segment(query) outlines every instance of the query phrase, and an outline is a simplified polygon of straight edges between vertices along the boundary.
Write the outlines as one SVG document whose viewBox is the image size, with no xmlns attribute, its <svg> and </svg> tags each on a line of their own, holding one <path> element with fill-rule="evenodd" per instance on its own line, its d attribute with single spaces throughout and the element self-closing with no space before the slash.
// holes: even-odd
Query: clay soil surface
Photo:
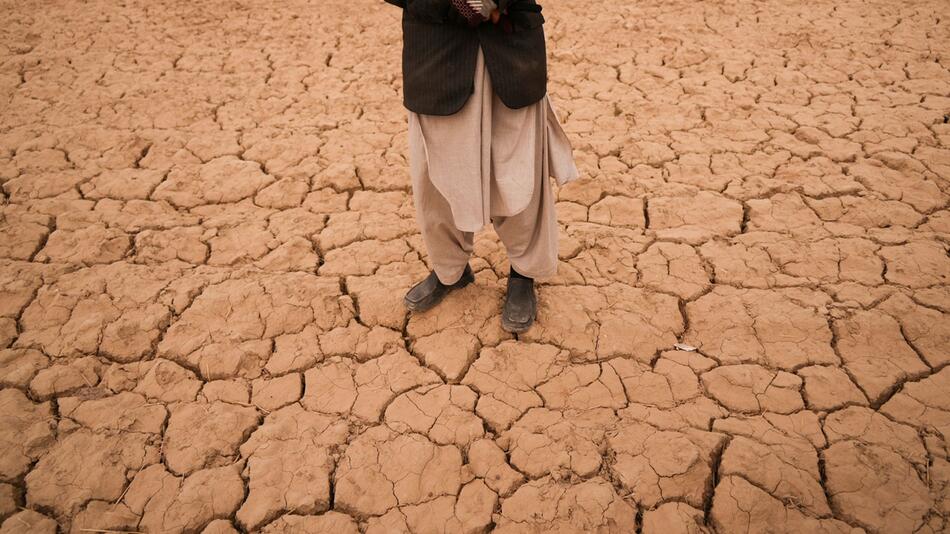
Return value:
<svg viewBox="0 0 950 534">
<path fill-rule="evenodd" d="M 557 190 L 561 234 L 559 274 L 539 286 L 540 321 L 517 339 L 499 327 L 507 264 L 504 250 L 490 228 L 477 235 L 476 281 L 431 312 L 409 315 L 400 302 L 406 289 L 428 272 L 408 180 L 406 112 L 402 105 L 400 9 L 380 1 L 29 1 L 0 3 L 0 532 L 158 532 L 446 533 L 949 532 L 950 523 L 950 1 L 828 1 L 544 0 L 550 97 L 571 140 L 583 178 Z"/>
</svg>

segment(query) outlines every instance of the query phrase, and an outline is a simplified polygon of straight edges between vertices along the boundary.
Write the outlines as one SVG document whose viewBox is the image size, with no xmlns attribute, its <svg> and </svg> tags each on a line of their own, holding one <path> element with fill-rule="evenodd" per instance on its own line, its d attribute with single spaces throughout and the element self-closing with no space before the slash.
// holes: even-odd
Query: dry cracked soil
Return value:
<svg viewBox="0 0 950 534">
<path fill-rule="evenodd" d="M 802 532 L 933 533 L 950 531 L 950 7 L 946 0 L 868 1 L 544 0 L 550 92 L 584 177 L 556 191 L 561 231 L 559 274 L 539 286 L 540 322 L 516 339 L 499 328 L 506 269 L 505 251 L 489 228 L 476 239 L 476 283 L 452 295 L 435 311 L 410 316 L 400 304 L 404 290 L 428 271 L 407 177 L 406 110 L 402 107 L 400 10 L 381 1 L 26 1 L 0 4 L 0 532 L 377 533 L 597 533 Z"/>
</svg>

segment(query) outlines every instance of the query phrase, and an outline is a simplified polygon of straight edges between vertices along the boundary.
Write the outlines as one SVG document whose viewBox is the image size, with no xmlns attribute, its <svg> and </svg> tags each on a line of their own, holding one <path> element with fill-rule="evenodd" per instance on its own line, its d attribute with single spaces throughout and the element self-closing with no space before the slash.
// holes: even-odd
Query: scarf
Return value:
<svg viewBox="0 0 950 534">
<path fill-rule="evenodd" d="M 468 22 L 469 26 L 473 27 L 490 19 L 490 13 L 498 7 L 493 0 L 451 0 L 454 7 Z"/>
</svg>

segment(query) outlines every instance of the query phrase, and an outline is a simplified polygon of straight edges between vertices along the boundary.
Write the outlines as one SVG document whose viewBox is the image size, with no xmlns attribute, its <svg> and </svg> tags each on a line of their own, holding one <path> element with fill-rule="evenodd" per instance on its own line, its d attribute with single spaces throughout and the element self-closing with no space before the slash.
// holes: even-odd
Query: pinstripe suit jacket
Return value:
<svg viewBox="0 0 950 534">
<path fill-rule="evenodd" d="M 473 28 L 468 26 L 465 19 L 452 7 L 449 0 L 384 0 L 402 8 L 403 48 L 402 52 L 403 102 L 406 108 L 421 114 L 438 115 L 451 115 L 462 107 L 474 90 L 474 74 L 477 49 L 481 46 L 494 91 L 507 107 L 521 108 L 540 100 L 546 92 L 547 78 L 546 52 L 541 7 L 533 0 L 496 0 L 500 11 L 506 13 L 499 24 L 487 22 Z"/>
</svg>

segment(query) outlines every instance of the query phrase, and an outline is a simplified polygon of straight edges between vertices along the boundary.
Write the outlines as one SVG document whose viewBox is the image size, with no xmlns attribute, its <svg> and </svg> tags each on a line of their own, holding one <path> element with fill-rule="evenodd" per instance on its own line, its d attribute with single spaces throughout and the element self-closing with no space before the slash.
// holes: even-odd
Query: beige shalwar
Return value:
<svg viewBox="0 0 950 534">
<path fill-rule="evenodd" d="M 443 284 L 451 284 L 459 279 L 473 249 L 474 232 L 491 223 L 506 249 L 510 263 L 518 272 L 535 279 L 556 274 L 558 230 L 550 175 L 562 185 L 579 177 L 571 146 L 547 95 L 534 104 L 518 109 L 508 108 L 493 91 L 480 47 L 476 61 L 473 93 L 458 112 L 445 116 L 419 114 L 410 110 L 408 118 L 410 172 L 417 218 L 432 267 Z"/>
</svg>

